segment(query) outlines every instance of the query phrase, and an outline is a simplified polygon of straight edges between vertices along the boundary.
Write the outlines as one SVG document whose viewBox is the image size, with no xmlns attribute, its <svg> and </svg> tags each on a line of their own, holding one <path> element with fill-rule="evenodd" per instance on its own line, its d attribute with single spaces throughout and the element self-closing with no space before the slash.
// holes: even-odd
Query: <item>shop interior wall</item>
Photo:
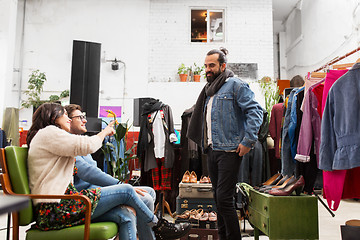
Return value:
<svg viewBox="0 0 360 240">
<path fill-rule="evenodd" d="M 58 94 L 62 91 L 70 88 L 72 52 L 72 46 L 73 40 L 81 40 L 101 43 L 100 90 L 100 105 L 123 106 L 123 112 L 132 114 L 132 94 L 125 89 L 130 85 L 136 86 L 136 91 L 141 95 L 147 95 L 148 70 L 149 0 L 138 0 L 126 1 L 108 0 L 100 2 L 96 0 L 79 0 L 75 1 L 67 0 L 62 1 L 52 0 L 47 1 L 33 0 L 25 2 L 25 15 L 23 41 L 22 66 L 21 73 L 17 79 L 22 91 L 26 90 L 28 77 L 31 71 L 35 69 L 45 72 L 48 79 L 44 86 L 43 98 L 47 99 L 51 94 Z M 30 126 L 32 109 L 21 109 L 20 114 L 20 120 L 28 120 L 25 129 Z M 116 58 L 124 62 L 127 69 L 120 63 L 119 71 L 111 71 L 111 61 Z M 19 9 L 18 14 L 22 16 L 23 10 Z M 127 120 L 127 115 L 122 118 Z M 22 93 L 22 99 L 26 98 Z"/>
<path fill-rule="evenodd" d="M 249 0 L 228 1 L 202 0 L 193 1 L 189 0 L 179 1 L 172 1 L 152 0 L 150 4 L 149 71 L 149 94 L 157 97 L 172 107 L 175 124 L 180 126 L 181 116 L 184 110 L 191 107 L 195 102 L 205 82 L 203 78 L 201 83 L 179 83 L 179 78 L 176 72 L 179 65 L 183 63 L 188 67 L 195 63 L 202 66 L 206 54 L 209 50 L 223 46 L 229 49 L 228 62 L 235 63 L 258 63 L 258 80 L 267 75 L 273 78 L 274 73 L 273 64 L 273 39 L 272 16 L 272 0 L 259 0 L 255 1 Z M 191 9 L 225 9 L 225 43 L 191 43 L 190 39 L 191 25 Z M 255 84 L 251 84 L 258 100 L 263 103 L 262 95 Z"/>
<path fill-rule="evenodd" d="M 248 0 L 218 2 L 220 1 L 174 1 L 142 0 L 125 1 L 108 0 L 99 2 L 95 0 L 59 1 L 53 0 L 45 1 L 35 0 L 29 1 L 19 0 L 18 16 L 24 16 L 23 35 L 22 27 L 18 25 L 17 48 L 23 50 L 17 52 L 19 71 L 14 77 L 13 92 L 17 93 L 20 85 L 22 93 L 26 88 L 28 76 L 32 70 L 37 69 L 46 73 L 48 80 L 44 87 L 44 99 L 53 94 L 57 94 L 70 87 L 72 44 L 72 40 L 82 40 L 102 43 L 102 56 L 100 78 L 100 105 L 122 105 L 122 120 L 132 122 L 133 106 L 133 99 L 140 97 L 154 97 L 172 106 L 175 124 L 180 127 L 182 112 L 194 104 L 199 93 L 205 82 L 180 84 L 176 73 L 178 65 L 183 62 L 188 65 L 195 63 L 202 65 L 207 50 L 224 46 L 230 50 L 229 62 L 258 63 L 258 77 L 273 76 L 273 45 L 271 0 L 252 1 Z M 225 8 L 226 43 L 212 43 L 208 44 L 190 43 L 190 8 L 194 7 Z M 23 127 L 28 128 L 31 123 L 32 109 L 21 109 L 20 120 L 27 120 Z M 126 70 L 121 63 L 118 71 L 111 71 L 111 63 L 106 61 L 116 58 L 126 63 Z M 257 92 L 256 97 L 261 99 L 261 93 Z M 11 100 L 17 102 L 18 97 Z M 258 91 L 255 85 L 254 91 Z"/>
<path fill-rule="evenodd" d="M 321 0 L 313 1 L 307 0 L 303 0 L 301 6 L 301 18 L 302 40 L 297 43 L 293 48 L 286 51 L 287 67 L 286 65 L 287 73 L 290 78 L 298 74 L 305 76 L 308 71 L 313 71 L 338 56 L 342 56 L 358 47 L 360 42 L 359 34 L 360 18 L 360 4 L 358 0 L 331 0 L 333 1 Z M 345 63 L 354 62 L 360 57 L 360 53 L 356 53 L 338 63 Z M 289 29 L 293 26 L 288 22 L 284 22 L 287 39 L 289 39 Z M 287 42 L 287 47 L 293 43 Z"/>
<path fill-rule="evenodd" d="M 2 125 L 3 119 L 2 114 L 6 107 L 17 107 L 17 104 L 13 105 L 10 103 L 9 99 L 11 99 L 11 91 L 8 90 L 12 87 L 11 83 L 13 67 L 14 52 L 15 46 L 15 35 L 16 23 L 17 1 L 0 0 L 0 109 L 1 113 L 0 122 L 0 128 Z"/>
</svg>

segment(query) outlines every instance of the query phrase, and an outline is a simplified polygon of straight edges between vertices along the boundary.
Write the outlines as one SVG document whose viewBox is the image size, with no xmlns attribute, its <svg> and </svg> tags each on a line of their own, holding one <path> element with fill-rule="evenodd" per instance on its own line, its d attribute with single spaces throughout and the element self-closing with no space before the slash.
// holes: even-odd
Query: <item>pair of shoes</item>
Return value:
<svg viewBox="0 0 360 240">
<path fill-rule="evenodd" d="M 270 189 L 266 189 L 264 192 L 268 194 L 269 194 L 269 192 L 275 189 L 279 190 L 280 189 L 282 190 L 283 189 L 290 185 L 294 184 L 297 180 L 294 176 L 292 176 L 290 177 L 283 182 L 283 183 L 276 186 L 271 187 Z"/>
<path fill-rule="evenodd" d="M 298 179 L 292 178 L 294 179 L 291 184 L 286 184 L 288 185 L 282 188 L 274 189 L 273 189 L 268 192 L 270 194 L 276 196 L 288 196 L 292 194 L 294 190 L 295 192 L 296 190 L 296 195 L 300 195 L 304 187 L 305 183 L 303 176 L 301 175 Z"/>
<path fill-rule="evenodd" d="M 266 181 L 263 183 L 259 185 L 261 186 L 255 186 L 254 189 L 257 190 L 262 187 L 265 186 L 273 185 L 277 183 L 282 177 L 280 173 L 278 173 L 276 174 L 271 177 Z"/>
<path fill-rule="evenodd" d="M 189 220 L 198 221 L 200 219 L 204 212 L 203 209 L 196 209 L 198 210 L 193 209 L 191 213 L 190 212 Z"/>
<path fill-rule="evenodd" d="M 186 211 L 182 213 L 182 214 L 177 216 L 177 219 L 185 220 L 189 219 L 190 215 L 193 210 L 186 210 Z"/>
<path fill-rule="evenodd" d="M 204 212 L 202 216 L 200 217 L 199 222 L 199 228 L 205 228 L 216 229 L 217 216 L 216 212 L 212 211 L 213 212 Z"/>
<path fill-rule="evenodd" d="M 206 176 L 202 176 L 199 181 L 199 183 L 211 183 L 210 177 Z"/>
<path fill-rule="evenodd" d="M 264 192 L 268 191 L 275 187 L 276 188 L 277 188 L 286 182 L 287 184 L 287 182 L 290 177 L 287 174 L 286 176 L 282 176 L 276 183 L 276 184 L 269 185 L 263 186 L 257 191 Z"/>
<path fill-rule="evenodd" d="M 197 183 L 197 176 L 195 172 L 193 170 L 191 173 L 187 170 L 184 174 L 182 179 L 182 183 Z"/>
<path fill-rule="evenodd" d="M 184 220 L 199 220 L 203 214 L 204 213 L 203 209 L 199 208 L 201 209 L 197 209 L 187 210 L 180 215 L 177 216 L 177 219 Z"/>
<path fill-rule="evenodd" d="M 213 212 L 204 212 L 200 218 L 198 219 L 201 221 L 209 221 L 216 222 L 217 220 L 217 216 L 216 212 L 212 211 Z"/>
<path fill-rule="evenodd" d="M 163 240 L 176 239 L 180 238 L 188 233 L 191 228 L 191 227 L 190 223 L 186 222 L 182 223 L 171 223 L 164 219 L 159 219 L 157 225 L 153 227 L 153 230 L 155 234 L 155 236 L 157 240 Z"/>
</svg>

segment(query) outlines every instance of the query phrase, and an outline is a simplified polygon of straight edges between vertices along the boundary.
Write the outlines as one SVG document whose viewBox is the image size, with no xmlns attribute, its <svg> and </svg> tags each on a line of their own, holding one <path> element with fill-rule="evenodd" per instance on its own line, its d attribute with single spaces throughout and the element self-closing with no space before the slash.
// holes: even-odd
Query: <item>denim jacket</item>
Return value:
<svg viewBox="0 0 360 240">
<path fill-rule="evenodd" d="M 336 81 L 331 87 L 327 97 L 321 124 L 321 139 L 320 148 L 319 169 L 328 171 L 335 170 L 344 170 L 354 168 L 360 166 L 360 127 L 359 123 L 360 115 L 359 99 L 360 85 L 360 63 L 356 63 L 350 70 Z"/>
<path fill-rule="evenodd" d="M 213 150 L 229 151 L 236 150 L 240 143 L 247 147 L 253 147 L 258 137 L 258 132 L 263 119 L 263 113 L 262 108 L 258 102 L 254 98 L 255 95 L 249 87 L 247 83 L 235 77 L 227 78 L 227 80 L 214 96 L 211 111 L 211 130 L 213 146 L 212 146 Z M 204 115 L 208 102 L 210 97 L 207 97 L 205 102 Z M 204 147 L 204 142 L 201 143 Z"/>
</svg>

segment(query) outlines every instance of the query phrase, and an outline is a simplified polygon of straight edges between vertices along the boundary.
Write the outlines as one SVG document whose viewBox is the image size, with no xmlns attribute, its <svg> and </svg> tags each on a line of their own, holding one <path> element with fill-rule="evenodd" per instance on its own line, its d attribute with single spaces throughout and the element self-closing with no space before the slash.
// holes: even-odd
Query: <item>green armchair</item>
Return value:
<svg viewBox="0 0 360 240">
<path fill-rule="evenodd" d="M 4 194 L 27 196 L 31 199 L 64 199 L 75 198 L 83 200 L 87 209 L 85 215 L 85 224 L 58 230 L 43 231 L 34 229 L 27 230 L 26 237 L 27 240 L 39 240 L 43 239 L 62 240 L 95 239 L 99 240 L 103 239 L 105 240 L 115 237 L 118 232 L 118 228 L 116 223 L 112 222 L 91 223 L 91 202 L 86 196 L 74 195 L 38 195 L 30 194 L 27 172 L 27 148 L 11 146 L 0 150 L 0 162 L 2 169 L 2 173 L 0 173 L 0 180 Z M 17 212 L 12 212 L 13 220 L 13 239 L 18 240 L 19 238 L 19 226 L 24 226 L 28 225 L 34 221 L 33 206 L 30 202 L 28 207 Z"/>
</svg>

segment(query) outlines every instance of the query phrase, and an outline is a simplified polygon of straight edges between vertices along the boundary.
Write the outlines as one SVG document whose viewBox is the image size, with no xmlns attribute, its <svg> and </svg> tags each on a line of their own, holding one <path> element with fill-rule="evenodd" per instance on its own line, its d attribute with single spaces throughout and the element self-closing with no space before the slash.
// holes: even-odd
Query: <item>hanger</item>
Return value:
<svg viewBox="0 0 360 240">
<path fill-rule="evenodd" d="M 341 64 L 333 65 L 333 69 L 335 69 L 340 70 L 349 68 L 353 66 L 355 64 L 353 63 L 344 63 L 346 64 Z M 358 60 L 360 63 L 360 58 Z"/>
<path fill-rule="evenodd" d="M 310 76 L 314 78 L 325 78 L 326 77 L 326 73 L 324 72 L 311 72 Z"/>
<path fill-rule="evenodd" d="M 319 71 L 327 67 L 332 65 L 337 62 L 349 56 L 358 51 L 360 51 L 360 47 L 359 47 L 354 50 L 340 57 L 336 57 L 329 62 L 323 66 L 319 68 L 314 71 L 315 72 Z M 358 59 L 357 59 L 356 63 L 359 63 L 360 62 L 360 58 Z"/>
</svg>

